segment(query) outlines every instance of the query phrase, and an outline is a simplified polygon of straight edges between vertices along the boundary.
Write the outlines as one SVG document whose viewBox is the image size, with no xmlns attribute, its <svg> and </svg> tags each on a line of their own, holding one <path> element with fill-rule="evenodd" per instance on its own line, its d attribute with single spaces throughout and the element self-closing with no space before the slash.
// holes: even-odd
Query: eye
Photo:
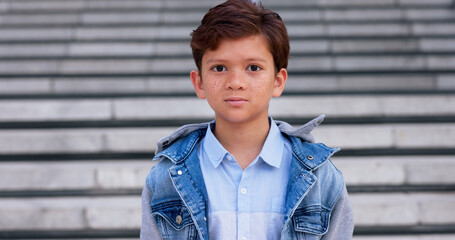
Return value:
<svg viewBox="0 0 455 240">
<path fill-rule="evenodd" d="M 256 65 L 251 65 L 246 69 L 249 71 L 257 71 L 261 70 L 261 67 L 260 67 Z"/>
<path fill-rule="evenodd" d="M 213 66 L 212 70 L 218 72 L 226 71 L 227 70 L 224 66 L 220 65 L 218 65 L 214 67 Z"/>
</svg>

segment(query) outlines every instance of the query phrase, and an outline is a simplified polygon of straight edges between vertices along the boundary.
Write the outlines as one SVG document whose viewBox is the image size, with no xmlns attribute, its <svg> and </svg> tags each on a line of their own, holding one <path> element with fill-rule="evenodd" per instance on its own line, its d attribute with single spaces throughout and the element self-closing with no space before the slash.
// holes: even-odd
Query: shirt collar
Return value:
<svg viewBox="0 0 455 240">
<path fill-rule="evenodd" d="M 207 131 L 202 144 L 203 144 L 203 148 L 208 158 L 215 168 L 217 168 L 227 154 L 229 154 L 228 152 L 220 143 L 216 138 L 213 133 L 211 129 L 214 123 L 212 123 L 207 127 Z"/>
<path fill-rule="evenodd" d="M 274 120 L 270 117 L 270 129 L 267 137 L 259 156 L 264 162 L 274 167 L 279 168 L 281 163 L 282 158 L 284 149 L 284 138 L 281 133 Z M 215 168 L 219 166 L 225 157 L 230 154 L 220 143 L 216 138 L 211 130 L 212 124 L 209 124 L 206 134 L 203 141 L 203 148 L 208 158 Z"/>
<path fill-rule="evenodd" d="M 270 117 L 270 130 L 259 156 L 263 161 L 272 166 L 278 168 L 280 167 L 281 161 L 283 156 L 284 146 L 285 141 L 279 129 L 274 120 Z"/>
</svg>

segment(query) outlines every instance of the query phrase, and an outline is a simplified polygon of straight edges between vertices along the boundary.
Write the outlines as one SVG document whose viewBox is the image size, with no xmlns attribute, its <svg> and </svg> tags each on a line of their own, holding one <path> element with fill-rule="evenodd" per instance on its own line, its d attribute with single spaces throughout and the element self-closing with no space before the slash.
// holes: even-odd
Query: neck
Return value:
<svg viewBox="0 0 455 240">
<path fill-rule="evenodd" d="M 221 119 L 216 118 L 216 127 L 214 134 L 218 140 L 226 150 L 234 156 L 242 169 L 244 169 L 249 166 L 252 161 L 258 156 L 261 151 L 268 134 L 270 127 L 268 117 L 264 117 L 247 123 L 235 123 L 224 121 Z"/>
</svg>

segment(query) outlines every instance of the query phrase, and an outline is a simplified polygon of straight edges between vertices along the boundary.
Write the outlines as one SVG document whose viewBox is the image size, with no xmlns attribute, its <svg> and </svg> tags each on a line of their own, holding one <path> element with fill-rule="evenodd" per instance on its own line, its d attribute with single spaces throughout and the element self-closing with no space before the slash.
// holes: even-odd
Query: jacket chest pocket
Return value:
<svg viewBox="0 0 455 240">
<path fill-rule="evenodd" d="M 185 239 L 194 240 L 198 239 L 197 230 L 194 223 L 188 210 L 181 200 L 172 201 L 156 204 L 151 206 L 153 215 L 163 240 L 174 240 Z"/>
<path fill-rule="evenodd" d="M 293 222 L 294 230 L 298 240 L 319 240 L 322 236 L 324 234 L 328 231 L 328 227 L 330 214 L 328 211 L 324 210 L 319 207 L 311 207 L 313 208 L 301 209 L 297 209 L 293 217 Z"/>
</svg>

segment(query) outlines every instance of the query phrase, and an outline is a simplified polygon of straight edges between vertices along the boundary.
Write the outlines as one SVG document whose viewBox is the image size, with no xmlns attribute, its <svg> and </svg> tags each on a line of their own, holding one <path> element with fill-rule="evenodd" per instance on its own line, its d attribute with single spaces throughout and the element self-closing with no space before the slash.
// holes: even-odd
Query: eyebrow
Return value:
<svg viewBox="0 0 455 240">
<path fill-rule="evenodd" d="M 256 58 L 252 57 L 254 58 L 249 58 L 243 59 L 244 61 L 253 62 L 262 62 L 260 63 L 266 62 L 266 59 L 262 58 Z M 208 64 L 215 62 L 226 62 L 226 60 L 224 59 L 211 58 L 213 59 L 209 59 L 205 62 Z"/>
<path fill-rule="evenodd" d="M 266 62 L 266 59 L 262 58 L 248 58 L 244 60 L 250 61 L 257 62 Z"/>
</svg>

